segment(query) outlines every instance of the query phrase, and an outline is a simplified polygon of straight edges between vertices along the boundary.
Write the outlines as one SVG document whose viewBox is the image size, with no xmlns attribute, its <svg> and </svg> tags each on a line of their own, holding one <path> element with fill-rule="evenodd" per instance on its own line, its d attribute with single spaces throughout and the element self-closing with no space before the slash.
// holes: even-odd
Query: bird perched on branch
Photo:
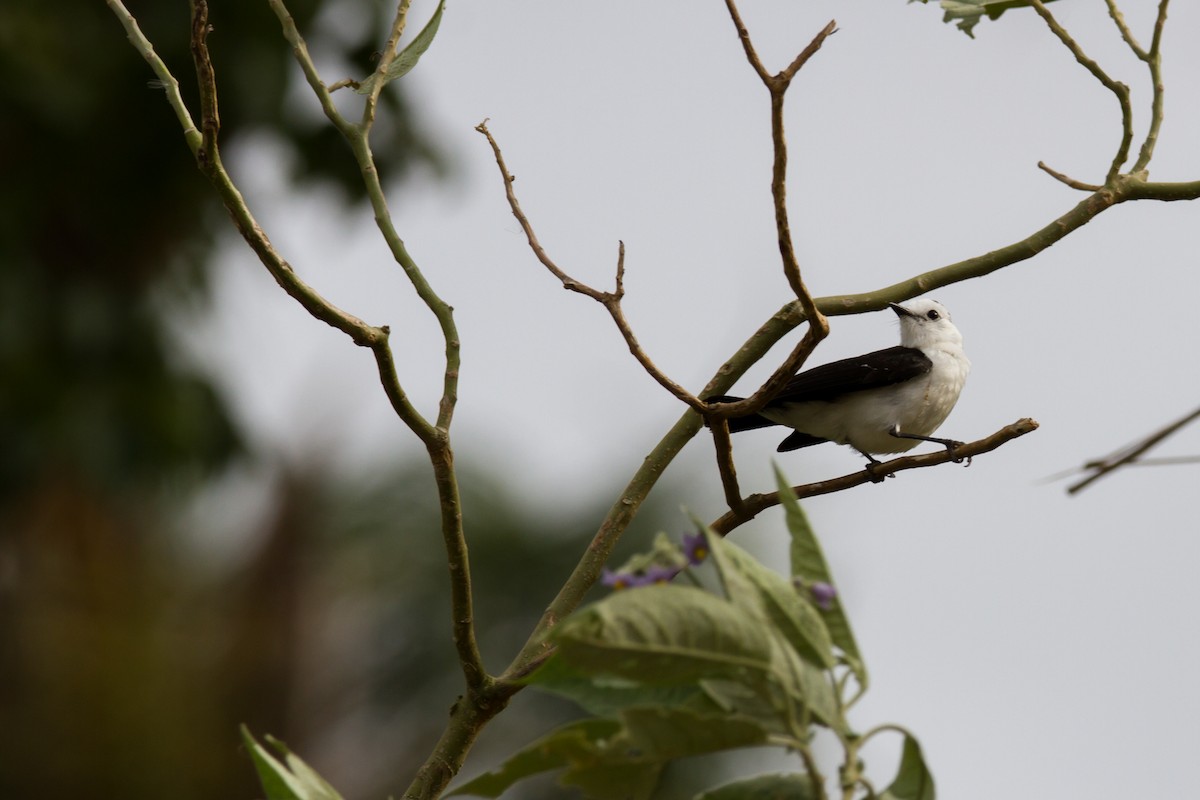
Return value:
<svg viewBox="0 0 1200 800">
<path fill-rule="evenodd" d="M 872 455 L 908 452 L 921 441 L 937 442 L 951 451 L 962 442 L 932 436 L 954 408 L 971 366 L 962 349 L 962 337 L 944 306 L 934 300 L 918 299 L 905 306 L 888 304 L 899 318 L 901 345 L 822 365 L 795 375 L 759 413 L 727 420 L 731 433 L 781 424 L 795 429 L 777 448 L 781 453 L 829 441 L 853 447 L 873 464 L 881 463 Z M 743 398 L 728 396 L 708 397 L 708 402 L 735 402 Z"/>
</svg>

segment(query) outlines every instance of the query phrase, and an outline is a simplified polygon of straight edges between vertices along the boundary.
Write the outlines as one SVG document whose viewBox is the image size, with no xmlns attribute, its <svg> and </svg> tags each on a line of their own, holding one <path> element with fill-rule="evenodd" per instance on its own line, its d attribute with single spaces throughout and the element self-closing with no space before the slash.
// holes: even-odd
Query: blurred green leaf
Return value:
<svg viewBox="0 0 1200 800">
<path fill-rule="evenodd" d="M 663 761 L 766 743 L 769 732 L 754 720 L 728 715 L 699 714 L 683 709 L 657 708 L 631 708 L 621 713 L 631 754 L 635 753 L 636 757 Z"/>
<path fill-rule="evenodd" d="M 693 800 L 804 800 L 820 797 L 808 775 L 799 773 L 783 773 L 762 775 L 733 782 L 698 794 Z"/>
<path fill-rule="evenodd" d="M 268 800 L 342 800 L 341 796 L 307 764 L 290 752 L 284 744 L 270 737 L 265 738 L 285 759 L 286 766 L 260 745 L 243 724 L 241 731 L 243 740 L 256 766 L 263 788 L 267 793 Z"/>
<path fill-rule="evenodd" d="M 778 489 L 782 506 L 785 512 L 785 521 L 791 537 L 790 552 L 792 575 L 808 584 L 819 582 L 835 585 L 820 544 L 807 519 L 786 477 L 776 465 L 775 470 Z M 839 597 L 835 597 L 827 608 L 818 610 L 832 641 L 842 652 L 863 690 L 869 685 L 867 671 Z"/>
<path fill-rule="evenodd" d="M 590 765 L 601 765 L 610 740 L 620 732 L 621 724 L 614 719 L 587 719 L 565 725 L 534 742 L 511 757 L 497 770 L 479 776 L 449 792 L 447 796 L 468 795 L 496 798 L 517 782 L 527 777 L 554 769 L 574 765 L 581 770 Z"/>
<path fill-rule="evenodd" d="M 560 780 L 561 785 L 579 787 L 589 800 L 650 800 L 658 784 L 663 765 L 655 762 L 628 762 L 613 764 L 589 765 L 566 770 Z"/>
<path fill-rule="evenodd" d="M 387 67 L 382 78 L 384 84 L 400 78 L 413 69 L 421 57 L 428 49 L 439 28 L 445 4 L 442 0 L 430 20 L 409 45 L 405 47 Z M 355 91 L 360 94 L 370 94 L 380 80 L 380 74 L 376 72 L 362 82 Z"/>
<path fill-rule="evenodd" d="M 936 795 L 933 777 L 926 764 L 919 744 L 915 738 L 906 734 L 900 763 L 895 780 L 880 796 L 880 800 L 935 800 Z"/>
<path fill-rule="evenodd" d="M 766 743 L 769 732 L 752 720 L 725 715 L 701 714 L 679 709 L 655 708 L 633 708 L 621 712 L 619 720 L 586 720 L 564 726 L 530 745 L 509 759 L 497 770 L 478 777 L 455 789 L 451 794 L 497 797 L 518 781 L 536 774 L 565 767 L 559 783 L 581 788 L 587 797 L 599 800 L 621 800 L 650 797 L 665 765 L 675 759 Z"/>
</svg>

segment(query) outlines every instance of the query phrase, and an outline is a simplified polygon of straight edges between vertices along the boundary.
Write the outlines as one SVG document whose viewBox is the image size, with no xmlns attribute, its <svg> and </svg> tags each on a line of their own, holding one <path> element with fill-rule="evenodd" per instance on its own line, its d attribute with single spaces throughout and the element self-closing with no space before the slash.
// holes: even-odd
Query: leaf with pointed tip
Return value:
<svg viewBox="0 0 1200 800">
<path fill-rule="evenodd" d="M 920 745 L 915 738 L 906 734 L 899 767 L 894 781 L 880 796 L 880 800 L 935 800 L 936 796 L 933 778 L 924 760 Z"/>
<path fill-rule="evenodd" d="M 835 585 L 820 544 L 807 519 L 785 475 L 776 464 L 775 471 L 781 504 L 785 512 L 785 521 L 791 537 L 790 551 L 792 575 L 810 585 L 819 582 Z M 866 668 L 839 598 L 834 597 L 828 608 L 818 610 L 832 641 L 843 653 L 861 688 L 865 689 L 869 682 Z"/>
<path fill-rule="evenodd" d="M 446 1 L 441 0 L 431 19 L 415 38 L 389 63 L 382 75 L 382 80 L 384 84 L 402 77 L 414 68 L 420 58 L 428 49 L 439 28 Z M 359 94 L 366 95 L 373 92 L 381 77 L 380 72 L 375 72 L 362 82 L 355 90 Z"/>
<path fill-rule="evenodd" d="M 716 564 L 730 600 L 779 630 L 802 657 L 822 668 L 832 668 L 836 662 L 832 652 L 831 637 L 819 612 L 811 603 L 800 597 L 790 581 L 765 566 L 740 547 L 702 527 L 708 540 L 711 556 Z"/>
<path fill-rule="evenodd" d="M 811 777 L 802 773 L 781 773 L 761 775 L 736 781 L 698 794 L 693 800 L 814 800 L 821 795 L 815 790 Z"/>
<path fill-rule="evenodd" d="M 342 800 L 337 791 L 307 764 L 289 751 L 283 743 L 268 736 L 266 740 L 284 759 L 286 763 L 282 763 L 257 742 L 246 727 L 242 725 L 241 732 L 243 740 L 254 762 L 268 800 Z"/>
</svg>

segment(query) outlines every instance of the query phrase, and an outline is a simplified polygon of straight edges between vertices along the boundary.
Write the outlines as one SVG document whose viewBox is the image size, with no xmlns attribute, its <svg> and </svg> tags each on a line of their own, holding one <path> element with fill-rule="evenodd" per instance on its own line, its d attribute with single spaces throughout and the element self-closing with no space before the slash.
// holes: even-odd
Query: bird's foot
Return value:
<svg viewBox="0 0 1200 800">
<path fill-rule="evenodd" d="M 872 483 L 882 483 L 886 478 L 895 477 L 894 473 L 886 472 L 883 468 L 882 462 L 871 458 L 865 469 Z"/>
<path fill-rule="evenodd" d="M 954 464 L 963 464 L 965 468 L 970 466 L 972 462 L 972 456 L 967 456 L 963 457 L 956 454 L 956 448 L 964 446 L 965 443 L 957 440 L 947 440 L 943 443 Z"/>
</svg>

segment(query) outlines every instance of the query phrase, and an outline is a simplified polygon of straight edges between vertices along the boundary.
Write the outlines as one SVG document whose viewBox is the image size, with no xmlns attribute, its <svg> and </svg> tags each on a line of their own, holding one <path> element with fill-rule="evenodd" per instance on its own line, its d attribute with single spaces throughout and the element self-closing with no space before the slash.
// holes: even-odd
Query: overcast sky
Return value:
<svg viewBox="0 0 1200 800">
<path fill-rule="evenodd" d="M 1200 209 L 1193 203 L 1118 206 L 1031 261 L 932 293 L 952 310 L 974 367 L 960 402 L 940 434 L 969 441 L 1029 415 L 1043 428 L 963 468 L 951 464 L 808 502 L 875 683 L 851 719 L 861 729 L 892 720 L 917 732 L 944 798 L 1165 796 L 1193 784 L 1200 738 L 1199 536 L 1196 467 L 1128 468 L 1074 498 L 1042 478 L 1117 448 L 1200 405 L 1196 311 Z M 768 97 L 746 62 L 722 2 L 568 3 L 543 1 L 451 5 L 435 44 L 408 79 L 422 121 L 443 140 L 458 176 L 450 185 L 424 179 L 391 198 L 400 234 L 438 292 L 455 307 L 464 350 L 455 443 L 460 459 L 493 462 L 531 504 L 552 508 L 616 492 L 682 410 L 630 357 L 600 305 L 564 291 L 531 255 L 507 206 L 490 150 L 473 127 L 485 117 L 504 151 L 521 200 L 546 248 L 564 270 L 600 288 L 611 287 L 618 239 L 627 243 L 627 313 L 646 350 L 671 377 L 696 390 L 789 295 L 779 267 L 771 212 Z M 1086 182 L 1100 182 L 1120 139 L 1118 105 L 1027 10 L 979 24 L 974 42 L 942 22 L 937 7 L 881 2 L 745 3 L 744 18 L 767 66 L 779 70 L 832 18 L 840 29 L 801 72 L 787 98 L 792 225 L 806 281 L 817 296 L 869 290 L 1020 240 L 1071 208 L 1082 197 L 1035 168 L 1039 160 Z M 223 252 L 214 317 L 193 332 L 200 356 L 219 369 L 249 426 L 271 446 L 299 459 L 321 450 L 344 465 L 421 455 L 421 447 L 390 413 L 368 353 L 302 313 L 233 237 Z M 368 218 L 288 188 L 279 156 L 261 148 L 232 161 L 267 232 L 300 272 L 331 299 L 373 324 L 390 324 L 402 382 L 432 415 L 442 367 L 436 327 L 388 257 Z M 1167 116 L 1150 174 L 1160 180 L 1200 179 L 1199 8 L 1176 2 L 1163 41 Z M 1100 64 L 1133 88 L 1140 144 L 1150 103 L 1146 70 L 1124 47 L 1100 3 L 1064 0 L 1050 7 Z M 680 503 L 710 519 L 722 511 L 710 440 L 701 436 L 672 467 Z M 813 364 L 897 343 L 896 320 L 888 313 L 836 319 Z M 854 452 L 829 445 L 777 457 L 795 483 L 844 474 L 862 466 Z M 739 435 L 735 449 L 745 492 L 767 489 L 779 433 Z M 769 512 L 733 537 L 784 570 L 787 545 L 779 513 Z M 1126 1 L 1125 12 L 1143 44 L 1149 44 L 1154 3 Z M 889 745 L 866 755 L 877 785 L 887 785 L 896 749 Z M 1199 425 L 1163 446 L 1161 454 L 1200 454 Z M 750 390 L 784 354 L 779 348 L 737 388 Z M 423 23 L 434 4 L 417 0 L 412 13 Z M 328 63 L 328 82 L 345 74 Z"/>
</svg>

